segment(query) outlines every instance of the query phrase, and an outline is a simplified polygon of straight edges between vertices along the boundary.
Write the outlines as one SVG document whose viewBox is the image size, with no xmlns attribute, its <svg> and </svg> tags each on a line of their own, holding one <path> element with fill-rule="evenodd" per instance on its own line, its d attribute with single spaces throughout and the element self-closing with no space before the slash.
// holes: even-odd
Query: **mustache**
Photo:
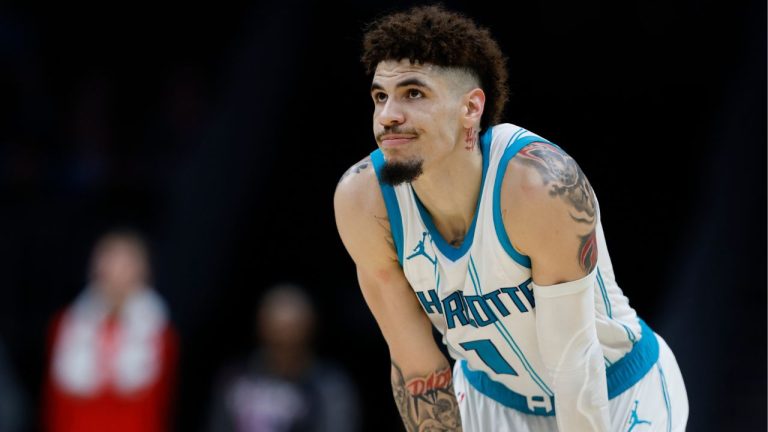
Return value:
<svg viewBox="0 0 768 432">
<path fill-rule="evenodd" d="M 388 127 L 377 133 L 375 137 L 377 141 L 381 141 L 382 137 L 385 135 L 391 134 L 412 135 L 417 136 L 418 134 L 416 130 L 411 128 L 401 128 L 396 126 L 394 127 Z"/>
</svg>

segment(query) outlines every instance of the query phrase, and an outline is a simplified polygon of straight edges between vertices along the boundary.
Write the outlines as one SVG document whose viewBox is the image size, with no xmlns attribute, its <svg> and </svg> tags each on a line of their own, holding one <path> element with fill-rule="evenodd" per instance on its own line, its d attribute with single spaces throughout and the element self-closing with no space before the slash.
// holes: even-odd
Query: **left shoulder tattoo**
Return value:
<svg viewBox="0 0 768 432">
<path fill-rule="evenodd" d="M 353 174 L 358 174 L 365 170 L 370 166 L 372 166 L 372 164 L 370 156 L 368 156 L 363 159 L 352 166 L 343 174 L 339 180 L 339 183 L 347 177 Z"/>
<path fill-rule="evenodd" d="M 596 203 L 590 183 L 574 159 L 555 146 L 540 142 L 535 142 L 521 149 L 518 154 L 520 162 L 536 169 L 542 177 L 544 184 L 549 187 L 548 193 L 550 197 L 563 199 L 569 205 L 569 215 L 577 223 L 586 225 L 592 229 L 586 236 L 580 236 L 580 247 L 578 253 L 578 263 L 588 274 L 594 269 L 597 263 L 597 245 L 595 232 L 596 212 Z"/>
</svg>

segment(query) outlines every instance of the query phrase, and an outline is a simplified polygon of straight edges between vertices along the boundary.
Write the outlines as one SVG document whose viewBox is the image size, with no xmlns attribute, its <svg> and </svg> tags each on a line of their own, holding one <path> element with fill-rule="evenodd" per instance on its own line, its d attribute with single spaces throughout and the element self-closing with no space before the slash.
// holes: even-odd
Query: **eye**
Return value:
<svg viewBox="0 0 768 432">
<path fill-rule="evenodd" d="M 373 94 L 373 98 L 376 103 L 381 103 L 386 101 L 387 97 L 386 93 L 381 92 L 377 92 Z"/>
<path fill-rule="evenodd" d="M 419 90 L 415 89 L 409 89 L 407 93 L 408 98 L 411 99 L 417 99 L 423 97 L 423 93 Z"/>
</svg>

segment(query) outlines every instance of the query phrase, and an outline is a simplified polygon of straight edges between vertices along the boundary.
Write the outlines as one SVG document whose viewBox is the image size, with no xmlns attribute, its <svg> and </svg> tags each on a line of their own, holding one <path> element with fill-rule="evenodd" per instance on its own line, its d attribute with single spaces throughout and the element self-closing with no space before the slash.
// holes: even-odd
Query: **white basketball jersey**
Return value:
<svg viewBox="0 0 768 432">
<path fill-rule="evenodd" d="M 510 124 L 501 124 L 488 129 L 481 138 L 483 161 L 482 183 L 474 220 L 461 246 L 455 248 L 442 238 L 410 184 L 406 183 L 394 187 L 380 183 L 387 209 L 398 256 L 405 275 L 431 321 L 441 334 L 451 356 L 466 363 L 466 371 L 474 377 L 474 383 L 522 411 L 540 415 L 552 415 L 554 404 L 552 387 L 539 353 L 535 320 L 535 301 L 531 287 L 530 259 L 514 249 L 503 226 L 500 205 L 500 188 L 508 162 L 522 147 L 533 142 L 550 142 L 520 127 Z M 599 206 L 596 232 L 598 253 L 597 276 L 594 286 L 597 334 L 603 350 L 607 370 L 610 398 L 635 383 L 656 361 L 651 343 L 639 344 L 646 327 L 637 317 L 616 282 L 599 217 Z M 383 154 L 379 149 L 371 154 L 377 176 L 385 162 Z"/>
</svg>

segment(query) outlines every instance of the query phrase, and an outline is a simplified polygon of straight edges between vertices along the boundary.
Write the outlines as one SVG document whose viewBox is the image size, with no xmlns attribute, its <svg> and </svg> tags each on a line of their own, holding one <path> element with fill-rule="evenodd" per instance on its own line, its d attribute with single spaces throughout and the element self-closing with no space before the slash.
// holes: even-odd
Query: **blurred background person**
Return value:
<svg viewBox="0 0 768 432">
<path fill-rule="evenodd" d="M 165 303 L 149 285 L 150 269 L 147 245 L 139 234 L 129 230 L 112 230 L 99 239 L 93 251 L 90 272 L 90 283 L 68 308 L 56 316 L 50 329 L 48 373 L 45 391 L 44 428 L 52 432 L 151 432 L 168 430 L 170 400 L 177 355 L 177 338 L 170 323 Z"/>
<path fill-rule="evenodd" d="M 350 380 L 340 369 L 315 357 L 312 346 L 312 341 L 316 320 L 315 308 L 307 295 L 298 285 L 280 284 L 267 291 L 257 308 L 254 323 L 259 346 L 244 363 L 223 373 L 214 398 L 210 428 L 210 432 L 275 432 L 324 431 L 345 432 L 358 430 L 359 416 L 356 395 Z"/>
</svg>

